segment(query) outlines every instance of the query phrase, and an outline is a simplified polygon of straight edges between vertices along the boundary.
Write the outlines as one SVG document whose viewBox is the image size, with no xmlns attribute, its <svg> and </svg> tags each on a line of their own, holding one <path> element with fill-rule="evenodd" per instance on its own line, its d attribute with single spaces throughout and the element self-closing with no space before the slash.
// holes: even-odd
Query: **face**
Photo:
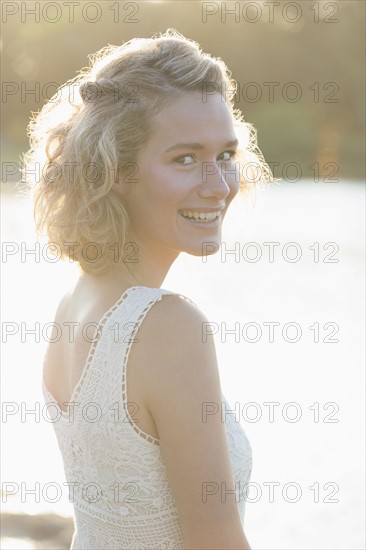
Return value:
<svg viewBox="0 0 366 550">
<path fill-rule="evenodd" d="M 198 257 L 216 252 L 221 243 L 221 225 L 229 205 L 239 190 L 239 170 L 235 155 L 237 142 L 230 110 L 219 94 L 210 95 L 205 103 L 198 92 L 189 92 L 172 104 L 163 109 L 153 120 L 154 126 L 154 133 L 138 157 L 138 172 L 134 177 L 139 180 L 124 195 L 124 202 L 129 215 L 134 236 L 141 245 L 158 254 L 177 256 L 181 251 Z M 187 216 L 199 217 L 201 221 L 188 220 Z M 207 247 L 204 243 L 216 243 L 217 245 Z"/>
</svg>

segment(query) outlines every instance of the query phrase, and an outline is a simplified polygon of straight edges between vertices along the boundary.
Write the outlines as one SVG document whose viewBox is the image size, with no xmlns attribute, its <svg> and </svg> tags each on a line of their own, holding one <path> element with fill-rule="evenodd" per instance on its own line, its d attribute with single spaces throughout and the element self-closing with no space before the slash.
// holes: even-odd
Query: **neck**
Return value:
<svg viewBox="0 0 366 550">
<path fill-rule="evenodd" d="M 140 243 L 137 245 L 136 240 L 131 240 L 126 242 L 124 255 L 121 259 L 108 273 L 101 275 L 95 275 L 91 273 L 82 272 L 81 277 L 92 282 L 120 286 L 145 286 L 153 288 L 160 288 L 165 280 L 171 266 L 180 253 L 171 249 L 158 250 L 149 245 L 147 246 Z"/>
</svg>

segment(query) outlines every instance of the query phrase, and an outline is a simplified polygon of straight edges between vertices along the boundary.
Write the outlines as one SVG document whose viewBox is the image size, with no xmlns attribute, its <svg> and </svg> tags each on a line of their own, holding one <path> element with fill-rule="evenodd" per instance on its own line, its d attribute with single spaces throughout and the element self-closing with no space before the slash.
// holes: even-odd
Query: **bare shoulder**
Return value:
<svg viewBox="0 0 366 550">
<path fill-rule="evenodd" d="M 177 293 L 170 294 L 164 294 L 160 297 L 163 298 L 157 302 L 152 310 L 156 316 L 168 314 L 172 316 L 177 315 L 184 315 L 193 317 L 196 316 L 200 317 L 205 318 L 204 314 L 194 302 L 186 298 L 182 295 Z"/>
<path fill-rule="evenodd" d="M 205 325 L 209 321 L 202 311 L 193 303 L 177 295 L 164 295 L 161 300 L 154 304 L 142 325 L 138 334 L 137 354 L 135 358 L 142 369 L 144 384 L 144 400 L 157 425 L 161 419 L 160 428 L 167 423 L 166 411 L 175 405 L 196 408 L 195 414 L 199 415 L 198 407 L 205 401 L 221 401 L 221 389 L 214 338 L 212 334 L 205 335 Z"/>
<path fill-rule="evenodd" d="M 178 294 L 164 294 L 161 300 L 156 301 L 139 328 L 138 337 L 139 344 L 136 345 L 135 357 L 139 357 L 141 365 L 149 365 L 144 377 L 146 381 L 151 376 L 162 377 L 169 373 L 173 374 L 172 365 L 176 364 L 175 373 L 180 372 L 176 365 L 183 355 L 187 360 L 184 370 L 188 376 L 196 371 L 199 357 L 205 355 L 207 364 L 211 362 L 214 371 L 216 356 L 213 335 L 206 336 L 206 326 L 209 321 L 202 311 L 193 303 Z M 195 358 L 194 362 L 188 360 L 190 356 Z"/>
<path fill-rule="evenodd" d="M 204 323 L 208 321 L 203 312 L 199 309 L 197 305 L 178 294 L 163 294 L 160 300 L 156 302 L 149 312 L 143 325 L 143 330 L 146 335 L 151 332 L 157 333 L 159 331 L 161 335 L 165 328 L 170 338 L 175 334 L 178 338 L 181 334 L 183 337 L 182 327 L 188 328 L 193 326 L 193 331 Z"/>
</svg>

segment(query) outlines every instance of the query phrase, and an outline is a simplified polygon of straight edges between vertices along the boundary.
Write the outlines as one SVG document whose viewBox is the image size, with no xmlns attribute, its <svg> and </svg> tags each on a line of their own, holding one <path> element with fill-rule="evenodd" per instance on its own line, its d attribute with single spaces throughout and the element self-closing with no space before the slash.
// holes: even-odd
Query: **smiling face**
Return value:
<svg viewBox="0 0 366 550">
<path fill-rule="evenodd" d="M 189 92 L 161 111 L 153 118 L 154 130 L 152 136 L 137 158 L 138 171 L 134 177 L 139 180 L 123 196 L 124 203 L 128 212 L 135 240 L 141 245 L 158 254 L 162 254 L 175 258 L 181 251 L 196 256 L 206 255 L 204 243 L 213 242 L 220 246 L 221 240 L 221 224 L 229 205 L 239 190 L 239 171 L 235 157 L 237 143 L 230 108 L 219 94 L 210 95 L 205 103 L 199 92 Z M 219 217 L 212 221 L 213 215 L 208 217 L 209 221 L 192 221 L 182 216 L 182 212 L 193 214 L 197 217 L 199 212 L 220 212 Z"/>
</svg>

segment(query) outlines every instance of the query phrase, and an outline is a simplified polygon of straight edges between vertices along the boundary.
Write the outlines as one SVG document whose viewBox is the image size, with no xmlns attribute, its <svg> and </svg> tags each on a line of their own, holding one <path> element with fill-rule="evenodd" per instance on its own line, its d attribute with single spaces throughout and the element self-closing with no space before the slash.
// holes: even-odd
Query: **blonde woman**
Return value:
<svg viewBox="0 0 366 550">
<path fill-rule="evenodd" d="M 237 193 L 253 191 L 255 183 L 242 168 L 255 164 L 260 167 L 261 183 L 269 181 L 271 174 L 256 144 L 255 131 L 233 107 L 234 84 L 223 61 L 202 52 L 198 44 L 170 28 L 166 32 L 147 39 L 133 39 L 118 47 L 107 46 L 95 55 L 89 68 L 65 84 L 34 119 L 30 127 L 31 147 L 26 157 L 26 165 L 40 163 L 42 178 L 33 184 L 35 217 L 38 232 L 46 231 L 50 242 L 57 243 L 64 256 L 78 262 L 80 276 L 76 285 L 63 297 L 56 312 L 55 323 L 73 323 L 75 329 L 72 343 L 63 337 L 48 346 L 44 362 L 43 385 L 45 400 L 60 407 L 60 418 L 54 425 L 74 506 L 75 529 L 71 550 L 130 549 L 250 549 L 244 530 L 245 491 L 252 469 L 252 449 L 244 432 L 231 416 L 211 413 L 226 400 L 222 394 L 213 337 L 202 340 L 202 323 L 209 321 L 193 301 L 183 295 L 160 288 L 179 252 L 204 256 L 206 243 L 220 244 L 221 226 L 230 204 Z M 97 324 L 93 342 L 83 337 L 83 328 L 90 323 Z"/>
</svg>

